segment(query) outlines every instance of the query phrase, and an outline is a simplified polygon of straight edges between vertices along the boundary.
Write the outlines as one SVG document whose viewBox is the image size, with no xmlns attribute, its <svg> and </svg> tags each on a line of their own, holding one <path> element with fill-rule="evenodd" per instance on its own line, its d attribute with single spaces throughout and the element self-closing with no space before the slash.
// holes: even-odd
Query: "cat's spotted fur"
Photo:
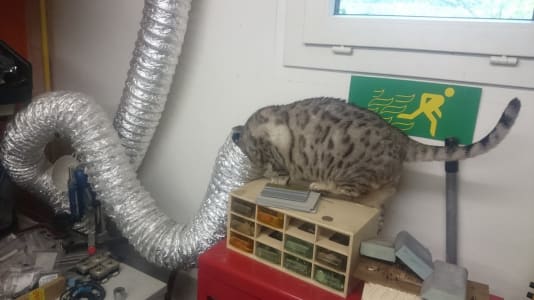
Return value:
<svg viewBox="0 0 534 300">
<path fill-rule="evenodd" d="M 253 163 L 270 171 L 271 176 L 289 176 L 290 180 L 309 182 L 311 189 L 354 197 L 360 196 L 385 186 L 395 186 L 400 177 L 403 161 L 458 160 L 475 156 L 486 152 L 497 145 L 505 136 L 513 124 L 520 110 L 520 102 L 517 98 L 510 102 L 493 130 L 479 142 L 447 151 L 446 147 L 425 145 L 411 139 L 399 130 L 391 126 L 376 114 L 370 111 L 350 105 L 341 100 L 332 98 L 312 98 L 285 105 L 271 106 L 260 109 L 249 118 L 244 127 L 238 145 Z"/>
</svg>

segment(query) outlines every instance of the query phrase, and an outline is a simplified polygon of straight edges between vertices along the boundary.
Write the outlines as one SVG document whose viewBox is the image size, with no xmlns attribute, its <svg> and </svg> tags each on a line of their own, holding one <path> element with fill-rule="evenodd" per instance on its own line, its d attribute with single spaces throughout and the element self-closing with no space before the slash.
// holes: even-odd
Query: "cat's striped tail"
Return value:
<svg viewBox="0 0 534 300">
<path fill-rule="evenodd" d="M 448 149 L 443 146 L 434 146 L 423 144 L 411 139 L 408 144 L 405 161 L 434 161 L 459 160 L 476 156 L 487 152 L 499 144 L 507 134 L 514 123 L 519 113 L 521 106 L 521 102 L 516 97 L 510 101 L 498 122 L 491 132 L 479 141 L 469 145 L 456 147 L 452 149 Z"/>
</svg>

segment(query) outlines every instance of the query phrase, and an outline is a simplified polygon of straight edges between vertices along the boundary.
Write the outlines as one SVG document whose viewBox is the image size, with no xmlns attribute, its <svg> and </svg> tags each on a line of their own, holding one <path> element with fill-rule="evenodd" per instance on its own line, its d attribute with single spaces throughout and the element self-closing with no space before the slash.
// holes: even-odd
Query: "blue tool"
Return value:
<svg viewBox="0 0 534 300">
<path fill-rule="evenodd" d="M 92 190 L 89 184 L 87 175 L 84 172 L 82 168 L 78 167 L 74 169 L 70 169 L 68 185 L 68 190 L 70 207 L 71 215 L 74 221 L 80 221 L 83 216 L 85 215 L 86 211 L 93 207 L 98 205 L 95 199 L 95 194 Z"/>
<path fill-rule="evenodd" d="M 95 213 L 95 211 L 100 212 L 100 206 L 95 194 L 92 190 L 89 184 L 87 175 L 86 175 L 81 167 L 79 167 L 70 170 L 68 186 L 69 190 L 69 199 L 72 222 L 80 222 L 84 218 L 86 223 L 84 229 L 88 239 L 87 243 L 89 255 L 96 253 L 95 243 L 96 225 L 97 220 L 94 219 L 98 216 L 100 220 L 100 224 L 104 225 L 101 213 Z"/>
</svg>

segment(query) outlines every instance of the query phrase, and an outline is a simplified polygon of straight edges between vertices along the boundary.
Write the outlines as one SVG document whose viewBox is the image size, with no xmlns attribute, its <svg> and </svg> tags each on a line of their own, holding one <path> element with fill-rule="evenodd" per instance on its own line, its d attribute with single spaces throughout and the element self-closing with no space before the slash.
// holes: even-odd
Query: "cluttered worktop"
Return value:
<svg viewBox="0 0 534 300">
<path fill-rule="evenodd" d="M 32 226 L 23 231 L 9 234 L 0 240 L 0 268 L 3 272 L 0 279 L 0 299 L 77 299 L 87 291 L 96 299 L 126 299 L 126 295 L 131 299 L 162 299 L 166 292 L 166 283 L 140 270 L 144 267 L 131 258 L 128 252 L 116 247 L 117 241 L 110 242 L 106 244 L 98 244 L 97 251 L 90 256 L 86 248 L 69 244 L 69 240 L 66 236 L 58 239 L 58 232 L 49 227 L 41 224 Z M 158 277 L 165 280 L 166 274 Z M 122 294 L 125 298 L 116 298 Z"/>
</svg>

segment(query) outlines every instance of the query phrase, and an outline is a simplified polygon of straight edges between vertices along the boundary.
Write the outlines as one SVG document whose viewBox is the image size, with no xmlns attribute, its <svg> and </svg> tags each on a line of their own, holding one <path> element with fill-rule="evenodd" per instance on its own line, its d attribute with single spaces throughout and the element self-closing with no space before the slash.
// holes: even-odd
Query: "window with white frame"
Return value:
<svg viewBox="0 0 534 300">
<path fill-rule="evenodd" d="M 533 20 L 534 0 L 435 0 L 431 1 L 425 0 L 334 0 L 333 14 L 338 15 L 396 16 L 417 17 L 452 18 L 483 19 L 514 20 Z"/>
<path fill-rule="evenodd" d="M 285 0 L 287 8 L 284 64 L 290 66 L 337 70 L 350 72 L 393 75 L 489 84 L 515 87 L 534 88 L 534 23 L 532 19 L 534 0 L 443 0 L 429 1 L 407 0 Z"/>
</svg>

